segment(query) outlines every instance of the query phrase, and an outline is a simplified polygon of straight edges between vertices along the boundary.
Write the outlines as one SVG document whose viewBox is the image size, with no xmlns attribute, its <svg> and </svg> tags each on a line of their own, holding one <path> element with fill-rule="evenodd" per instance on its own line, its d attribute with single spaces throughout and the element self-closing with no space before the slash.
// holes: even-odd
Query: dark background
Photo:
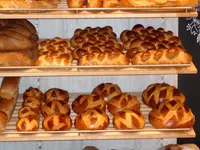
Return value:
<svg viewBox="0 0 200 150">
<path fill-rule="evenodd" d="M 189 139 L 178 139 L 178 143 L 180 144 L 187 143 L 194 143 L 200 146 L 200 73 L 198 72 L 197 74 L 189 75 L 179 75 L 178 78 L 178 84 L 179 90 L 183 92 L 185 94 L 186 98 L 186 105 L 191 108 L 196 117 L 196 122 L 194 128 L 196 132 L 197 137 L 193 139 L 187 138 Z M 193 61 L 198 70 L 200 70 L 200 43 L 197 43 L 197 36 L 191 35 L 192 34 L 188 31 L 186 31 L 186 25 L 192 21 L 185 18 L 179 18 L 179 36 L 181 39 L 183 43 L 183 45 L 190 54 L 192 54 L 193 58 Z"/>
</svg>

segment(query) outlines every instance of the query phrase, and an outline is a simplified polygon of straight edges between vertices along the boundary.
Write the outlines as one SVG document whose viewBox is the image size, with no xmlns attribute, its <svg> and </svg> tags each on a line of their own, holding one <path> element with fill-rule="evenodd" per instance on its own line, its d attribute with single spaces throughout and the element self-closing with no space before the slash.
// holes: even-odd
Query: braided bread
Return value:
<svg viewBox="0 0 200 150">
<path fill-rule="evenodd" d="M 78 114 L 83 113 L 88 110 L 91 109 L 99 109 L 105 111 L 106 107 L 105 101 L 104 100 L 102 96 L 100 95 L 92 94 L 90 95 L 81 95 L 79 96 L 73 101 L 72 106 L 73 111 Z"/>
<path fill-rule="evenodd" d="M 37 111 L 39 111 L 41 106 L 41 101 L 37 99 L 34 97 L 27 97 L 23 102 L 22 107 L 27 107 L 25 106 L 30 107 L 34 110 Z"/>
<path fill-rule="evenodd" d="M 37 88 L 29 87 L 23 94 L 23 100 L 24 100 L 28 97 L 34 97 L 39 100 L 42 101 L 43 95 L 43 93 Z"/>
<path fill-rule="evenodd" d="M 117 96 L 116 96 L 109 100 L 107 106 L 108 110 L 112 115 L 116 114 L 116 113 L 127 109 L 128 110 L 138 110 L 139 112 L 140 108 L 140 104 L 139 101 L 138 101 L 136 96 L 133 96 L 126 93 L 122 93 L 124 94 L 121 94 Z"/>
<path fill-rule="evenodd" d="M 76 129 L 79 130 L 103 130 L 107 128 L 109 124 L 109 119 L 105 112 L 101 110 L 100 110 L 91 109 L 81 114 L 78 114 L 75 119 L 75 123 L 74 124 Z"/>
<path fill-rule="evenodd" d="M 144 117 L 140 111 L 132 110 L 124 110 L 120 112 L 119 112 L 114 115 L 113 121 L 113 125 L 115 129 L 140 129 L 144 128 L 145 124 L 145 122 Z"/>
<path fill-rule="evenodd" d="M 37 119 L 30 117 L 25 117 L 27 118 L 22 118 L 17 121 L 16 126 L 16 130 L 19 131 L 27 131 L 25 132 L 32 131 L 37 131 L 39 128 L 39 123 L 38 119 Z"/>
<path fill-rule="evenodd" d="M 32 107 L 24 106 L 26 107 L 22 107 L 18 112 L 18 117 L 19 119 L 24 118 L 25 118 L 29 117 L 34 118 L 38 120 L 40 116 L 40 113 L 38 111 L 40 110 L 37 111 L 31 108 Z"/>
<path fill-rule="evenodd" d="M 58 100 L 53 100 L 43 105 L 41 110 L 43 117 L 47 117 L 48 115 L 55 114 L 55 113 L 58 114 L 65 114 L 69 115 L 70 113 L 70 108 L 68 104 L 66 102 Z"/>
<path fill-rule="evenodd" d="M 195 121 L 195 117 L 191 110 L 185 106 L 179 101 L 173 100 L 172 101 L 164 100 L 159 106 L 157 109 L 153 109 L 149 114 L 149 120 L 152 125 L 156 128 L 190 128 L 194 125 Z"/>
<path fill-rule="evenodd" d="M 44 93 L 44 103 L 47 103 L 53 100 L 59 100 L 67 102 L 69 101 L 69 95 L 68 91 L 57 88 L 52 88 L 48 90 Z"/>
<path fill-rule="evenodd" d="M 106 8 L 114 8 L 119 6 L 119 0 L 103 0 L 103 7 Z"/>
<path fill-rule="evenodd" d="M 117 84 L 109 83 L 102 83 L 98 85 L 93 89 L 92 94 L 94 94 L 101 95 L 105 101 L 108 101 L 116 96 L 121 94 L 122 92 L 120 88 Z"/>
<path fill-rule="evenodd" d="M 155 83 L 150 85 L 143 91 L 142 95 L 142 99 L 144 103 L 148 106 L 153 107 L 151 108 L 156 108 L 162 101 L 166 99 L 169 100 L 177 100 L 181 102 L 183 105 L 185 102 L 185 98 L 184 94 L 180 92 L 177 88 L 166 83 Z"/>
<path fill-rule="evenodd" d="M 67 115 L 60 114 L 62 115 L 57 114 L 54 114 L 50 115 L 44 118 L 42 125 L 44 130 L 49 131 L 63 131 L 70 130 L 72 126 L 72 122 L 71 118 Z"/>
</svg>

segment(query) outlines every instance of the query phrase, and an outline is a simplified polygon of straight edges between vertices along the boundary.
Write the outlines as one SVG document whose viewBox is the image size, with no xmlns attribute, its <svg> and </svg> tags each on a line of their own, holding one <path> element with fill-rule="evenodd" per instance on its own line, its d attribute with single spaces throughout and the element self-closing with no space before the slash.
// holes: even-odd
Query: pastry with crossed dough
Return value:
<svg viewBox="0 0 200 150">
<path fill-rule="evenodd" d="M 35 110 L 32 108 L 28 106 L 24 106 L 26 107 L 22 107 L 18 112 L 18 117 L 19 119 L 29 117 L 37 119 L 41 118 L 40 117 L 40 115 L 39 110 Z"/>
<path fill-rule="evenodd" d="M 17 121 L 16 126 L 16 130 L 19 131 L 27 131 L 25 132 L 32 131 L 37 131 L 39 128 L 39 123 L 38 119 L 30 117 L 24 117 L 26 118 L 22 118 Z"/>
<path fill-rule="evenodd" d="M 34 97 L 39 100 L 42 101 L 43 97 L 43 94 L 38 88 L 30 87 L 23 93 L 23 100 L 24 100 L 28 97 Z"/>
<path fill-rule="evenodd" d="M 36 111 L 39 111 L 41 107 L 41 101 L 37 99 L 34 97 L 27 97 L 23 102 L 22 107 L 30 107 Z"/>
</svg>

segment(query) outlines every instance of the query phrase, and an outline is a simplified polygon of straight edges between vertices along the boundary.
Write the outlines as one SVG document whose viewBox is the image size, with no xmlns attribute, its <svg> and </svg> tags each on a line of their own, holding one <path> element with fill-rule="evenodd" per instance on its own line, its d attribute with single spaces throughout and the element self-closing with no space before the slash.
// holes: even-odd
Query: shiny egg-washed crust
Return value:
<svg viewBox="0 0 200 150">
<path fill-rule="evenodd" d="M 39 100 L 42 101 L 43 99 L 43 94 L 38 88 L 30 87 L 23 93 L 23 100 L 24 100 L 28 97 L 34 97 Z"/>
<path fill-rule="evenodd" d="M 42 102 L 34 97 L 27 97 L 23 102 L 22 107 L 31 107 L 33 110 L 38 111 L 40 110 L 41 106 L 41 104 Z"/>
<path fill-rule="evenodd" d="M 19 119 L 29 117 L 37 119 L 41 118 L 40 117 L 40 112 L 35 110 L 28 106 L 24 106 L 26 107 L 22 107 L 18 112 L 18 117 Z"/>
<path fill-rule="evenodd" d="M 103 0 L 103 7 L 106 8 L 115 8 L 119 6 L 119 0 Z"/>
<path fill-rule="evenodd" d="M 139 52 L 135 54 L 131 60 L 132 64 L 135 65 L 142 65 L 159 64 L 191 64 L 192 60 L 192 56 L 188 53 L 175 47 L 174 48 L 158 50 L 149 50 L 145 52 Z"/>
<path fill-rule="evenodd" d="M 185 99 L 186 99 L 183 93 L 180 92 L 177 88 L 166 83 L 155 83 L 150 85 L 143 91 L 142 95 L 142 99 L 144 103 L 145 104 L 150 107 L 155 108 L 157 108 L 159 104 L 163 101 L 167 99 L 168 100 L 175 100 L 179 101 L 183 104 L 185 104 Z"/>
<path fill-rule="evenodd" d="M 120 130 L 127 129 L 140 129 L 144 128 L 145 124 L 144 116 L 143 115 L 140 111 L 132 110 L 123 110 L 123 111 L 116 113 L 113 118 L 113 125 L 115 129 L 122 129 Z"/>
<path fill-rule="evenodd" d="M 116 96 L 121 94 L 122 92 L 120 88 L 117 84 L 109 83 L 102 83 L 98 85 L 93 89 L 92 94 L 94 94 L 101 95 L 105 101 L 108 101 Z"/>
<path fill-rule="evenodd" d="M 91 8 L 101 8 L 103 4 L 103 0 L 86 0 L 86 7 Z"/>
<path fill-rule="evenodd" d="M 52 88 L 48 90 L 44 93 L 44 99 L 43 97 L 44 103 L 47 103 L 53 100 L 59 100 L 67 102 L 69 101 L 69 95 L 68 91 L 62 89 L 56 88 Z"/>
<path fill-rule="evenodd" d="M 84 5 L 84 0 L 67 0 L 68 6 L 70 8 L 82 8 Z"/>
<path fill-rule="evenodd" d="M 84 66 L 101 65 L 129 65 L 130 61 L 129 60 L 126 56 L 126 55 L 119 51 L 111 52 L 105 51 L 107 52 L 101 52 L 97 53 L 97 52 L 89 54 L 83 55 L 79 60 L 78 58 L 77 65 L 80 66 Z"/>
<path fill-rule="evenodd" d="M 132 95 L 125 93 L 123 93 L 119 95 L 114 97 L 108 101 L 107 106 L 109 112 L 113 115 L 117 113 L 118 112 L 125 110 L 135 110 L 139 111 L 140 109 L 140 105 L 139 101 L 138 101 L 136 96 L 132 96 Z"/>
<path fill-rule="evenodd" d="M 70 108 L 67 102 L 62 101 L 58 100 L 53 100 L 47 103 L 42 106 L 41 111 L 43 117 L 47 117 L 49 115 L 56 114 L 54 113 L 58 114 L 62 114 L 66 115 L 64 114 L 70 115 Z"/>
<path fill-rule="evenodd" d="M 81 114 L 79 114 L 76 116 L 74 124 L 76 129 L 79 130 L 104 130 L 108 127 L 109 123 L 109 119 L 107 115 L 104 111 L 95 109 L 91 109 Z"/>
<path fill-rule="evenodd" d="M 44 130 L 47 131 L 65 131 L 70 130 L 72 126 L 72 122 L 71 118 L 67 115 L 59 114 L 53 114 L 51 115 L 50 115 L 44 118 L 42 125 Z"/>
<path fill-rule="evenodd" d="M 26 132 L 31 131 L 37 131 L 39 128 L 39 120 L 35 118 L 29 117 L 25 117 L 27 118 L 22 118 L 17 121 L 16 126 L 16 130 L 18 131 L 22 131 Z"/>
<path fill-rule="evenodd" d="M 105 111 L 106 109 L 106 104 L 102 96 L 100 95 L 93 94 L 89 95 L 81 95 L 79 96 L 73 101 L 72 106 L 73 111 L 77 114 L 83 113 L 88 110 L 91 109 L 97 109 Z"/>
<path fill-rule="evenodd" d="M 149 114 L 149 122 L 156 128 L 192 128 L 195 122 L 195 117 L 190 108 L 188 108 L 185 106 L 179 101 L 171 100 L 173 101 L 164 100 L 159 106 L 157 109 L 153 109 Z"/>
</svg>

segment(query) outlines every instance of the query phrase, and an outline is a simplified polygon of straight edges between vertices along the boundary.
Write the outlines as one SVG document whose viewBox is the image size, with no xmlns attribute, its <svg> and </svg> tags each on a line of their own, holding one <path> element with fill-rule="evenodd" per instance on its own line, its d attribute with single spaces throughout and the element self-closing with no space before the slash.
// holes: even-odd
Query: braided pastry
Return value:
<svg viewBox="0 0 200 150">
<path fill-rule="evenodd" d="M 142 95 L 142 99 L 144 103 L 148 106 L 153 107 L 151 108 L 156 108 L 162 101 L 166 99 L 169 100 L 177 100 L 181 102 L 183 105 L 185 102 L 185 98 L 184 94 L 180 92 L 177 88 L 166 83 L 155 83 L 150 85 L 143 91 Z"/>
<path fill-rule="evenodd" d="M 131 60 L 132 64 L 137 65 L 141 65 L 158 64 L 190 64 L 192 61 L 192 56 L 188 53 L 175 47 L 170 49 L 156 50 L 148 50 L 150 51 L 136 53 Z"/>
<path fill-rule="evenodd" d="M 29 87 L 23 94 L 23 100 L 24 100 L 28 97 L 34 97 L 39 100 L 42 101 L 43 93 L 37 88 Z"/>
<path fill-rule="evenodd" d="M 17 121 L 16 126 L 16 130 L 19 131 L 27 131 L 25 132 L 32 131 L 37 131 L 39 128 L 39 123 L 38 119 L 37 119 L 30 117 L 25 117 L 27 118 L 22 118 Z"/>
<path fill-rule="evenodd" d="M 154 126 L 156 128 L 192 128 L 195 122 L 195 117 L 190 108 L 188 108 L 181 103 L 180 101 L 172 100 L 173 101 L 164 100 L 159 106 L 157 109 L 153 109 L 149 114 L 149 120 L 153 127 Z"/>
<path fill-rule="evenodd" d="M 75 122 L 74 124 L 76 129 L 79 130 L 103 130 L 107 128 L 109 124 L 109 119 L 105 112 L 101 110 L 99 110 L 91 109 L 81 114 L 78 114 L 76 118 L 75 117 Z"/>
<path fill-rule="evenodd" d="M 19 119 L 24 118 L 25 118 L 29 117 L 34 118 L 38 120 L 40 116 L 40 115 L 39 111 L 37 111 L 31 108 L 32 107 L 24 106 L 26 107 L 22 107 L 18 112 L 18 117 Z"/>
<path fill-rule="evenodd" d="M 79 59 L 78 58 L 77 65 L 80 66 L 84 66 L 101 65 L 129 65 L 129 60 L 126 56 L 126 55 L 119 51 L 115 51 L 117 52 L 103 52 L 97 53 L 87 54 L 83 56 Z"/>
<path fill-rule="evenodd" d="M 34 97 L 27 97 L 23 102 L 22 107 L 27 107 L 25 106 L 29 107 L 33 108 L 32 109 L 36 111 L 40 110 L 41 105 L 41 101 L 40 101 Z"/>
<path fill-rule="evenodd" d="M 70 108 L 68 104 L 69 103 L 67 103 L 63 101 L 57 100 L 53 100 L 43 105 L 41 110 L 43 117 L 47 117 L 48 115 L 55 114 L 55 113 L 58 114 L 65 114 L 69 115 L 70 113 Z"/>
<path fill-rule="evenodd" d="M 93 89 L 92 94 L 94 94 L 101 95 L 105 101 L 108 101 L 118 95 L 122 94 L 122 92 L 120 88 L 117 84 L 107 83 L 102 83 L 100 84 Z"/>
<path fill-rule="evenodd" d="M 81 95 L 79 96 L 73 101 L 72 106 L 73 111 L 78 114 L 83 113 L 88 110 L 91 109 L 97 109 L 105 111 L 106 107 L 106 104 L 102 96 L 100 95 L 93 94 L 89 95 Z"/>
<path fill-rule="evenodd" d="M 113 121 L 113 125 L 115 129 L 140 129 L 144 128 L 145 124 L 145 122 L 144 117 L 140 111 L 132 110 L 124 110 L 120 112 L 119 112 L 114 115 Z"/>
<path fill-rule="evenodd" d="M 113 115 L 117 113 L 118 112 L 125 110 L 138 110 L 139 112 L 140 108 L 140 104 L 139 101 L 138 101 L 136 96 L 133 96 L 126 93 L 124 93 L 114 97 L 108 101 L 107 107 L 109 112 Z"/>
<path fill-rule="evenodd" d="M 69 95 L 68 91 L 62 89 L 56 88 L 52 88 L 48 90 L 44 93 L 44 103 L 47 103 L 53 100 L 59 100 L 67 102 L 69 101 Z"/>
<path fill-rule="evenodd" d="M 53 114 L 51 115 L 50 115 L 44 118 L 42 125 L 44 130 L 49 131 L 63 131 L 70 130 L 72 126 L 72 122 L 71 118 L 67 115 L 59 114 Z"/>
<path fill-rule="evenodd" d="M 119 6 L 119 0 L 103 0 L 103 7 L 106 8 L 115 8 Z"/>
</svg>

